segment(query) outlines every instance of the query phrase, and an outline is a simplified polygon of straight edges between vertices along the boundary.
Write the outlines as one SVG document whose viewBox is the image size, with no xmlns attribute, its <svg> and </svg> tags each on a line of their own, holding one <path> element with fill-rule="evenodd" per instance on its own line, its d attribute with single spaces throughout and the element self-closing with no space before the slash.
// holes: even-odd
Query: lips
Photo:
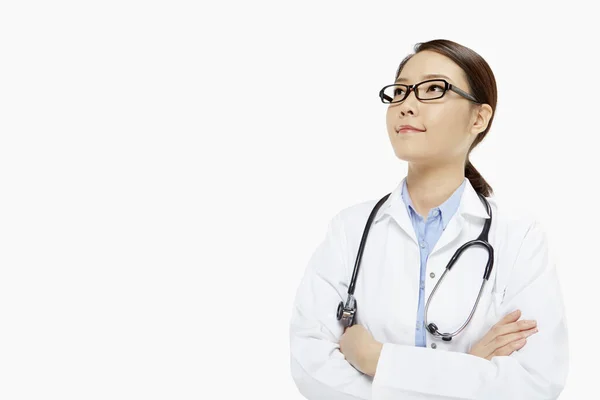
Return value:
<svg viewBox="0 0 600 400">
<path fill-rule="evenodd" d="M 396 132 L 399 133 L 418 132 L 422 132 L 426 131 L 423 129 L 419 129 L 413 126 L 409 125 L 402 125 L 398 127 L 396 127 Z"/>
</svg>

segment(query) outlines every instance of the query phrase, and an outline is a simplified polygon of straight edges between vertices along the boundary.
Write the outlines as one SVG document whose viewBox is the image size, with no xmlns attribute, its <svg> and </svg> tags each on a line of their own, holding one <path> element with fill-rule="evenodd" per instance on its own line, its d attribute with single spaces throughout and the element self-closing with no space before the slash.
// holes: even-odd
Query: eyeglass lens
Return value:
<svg viewBox="0 0 600 400">
<path fill-rule="evenodd" d="M 435 81 L 423 82 L 415 87 L 417 98 L 421 100 L 430 100 L 440 98 L 444 95 L 445 89 L 445 82 L 441 80 L 439 81 Z M 386 87 L 383 91 L 384 102 L 389 103 L 391 98 L 391 102 L 397 102 L 402 101 L 406 97 L 408 88 L 404 85 L 394 85 Z"/>
</svg>

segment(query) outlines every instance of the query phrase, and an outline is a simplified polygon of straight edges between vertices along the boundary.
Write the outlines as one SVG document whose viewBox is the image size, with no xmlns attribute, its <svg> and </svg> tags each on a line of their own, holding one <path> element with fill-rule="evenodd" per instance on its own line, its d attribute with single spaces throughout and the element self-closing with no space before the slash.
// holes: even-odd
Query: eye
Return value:
<svg viewBox="0 0 600 400">
<path fill-rule="evenodd" d="M 432 89 L 436 88 L 438 89 L 437 91 L 443 91 L 444 89 L 445 88 L 441 86 L 436 84 L 432 84 L 432 85 L 428 87 L 427 91 L 436 91 L 434 90 Z"/>
<path fill-rule="evenodd" d="M 394 92 L 394 96 L 400 96 L 404 94 L 404 89 L 402 88 L 395 88 Z"/>
</svg>

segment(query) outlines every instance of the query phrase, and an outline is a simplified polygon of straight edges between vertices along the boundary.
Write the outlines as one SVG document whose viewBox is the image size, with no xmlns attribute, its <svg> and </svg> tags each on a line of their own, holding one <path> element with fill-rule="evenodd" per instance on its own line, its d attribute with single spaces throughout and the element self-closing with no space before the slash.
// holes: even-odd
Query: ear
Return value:
<svg viewBox="0 0 600 400">
<path fill-rule="evenodd" d="M 475 120 L 471 128 L 471 133 L 475 136 L 482 132 L 486 130 L 490 120 L 493 114 L 493 111 L 490 105 L 486 104 L 481 104 L 476 107 L 476 111 Z"/>
</svg>

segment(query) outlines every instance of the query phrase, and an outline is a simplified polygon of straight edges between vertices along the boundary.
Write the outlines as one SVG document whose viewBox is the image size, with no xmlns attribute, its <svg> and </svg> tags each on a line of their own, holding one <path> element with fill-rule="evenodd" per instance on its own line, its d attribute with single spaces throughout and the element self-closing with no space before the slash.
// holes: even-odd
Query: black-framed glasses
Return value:
<svg viewBox="0 0 600 400">
<path fill-rule="evenodd" d="M 385 86 L 380 90 L 379 95 L 382 102 L 386 104 L 397 103 L 406 99 L 412 89 L 415 93 L 416 98 L 421 101 L 435 100 L 443 97 L 448 90 L 454 91 L 455 92 L 463 97 L 476 103 L 480 103 L 476 98 L 443 79 L 432 79 L 411 85 L 399 84 L 393 84 Z"/>
</svg>

